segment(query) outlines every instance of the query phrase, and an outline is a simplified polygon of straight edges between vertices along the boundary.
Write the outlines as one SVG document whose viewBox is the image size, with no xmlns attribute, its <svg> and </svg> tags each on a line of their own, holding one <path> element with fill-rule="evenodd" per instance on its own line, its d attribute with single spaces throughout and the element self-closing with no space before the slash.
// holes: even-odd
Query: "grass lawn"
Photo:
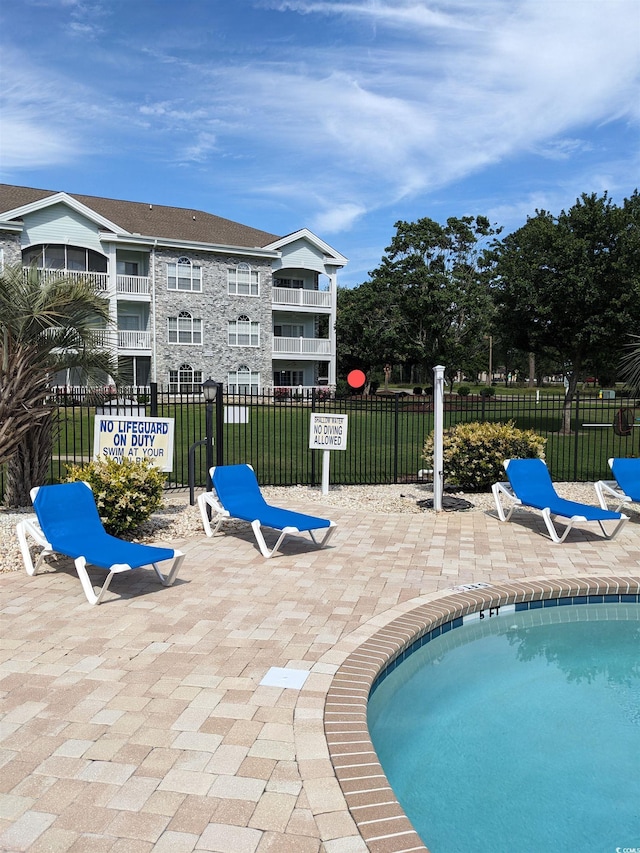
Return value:
<svg viewBox="0 0 640 853">
<path fill-rule="evenodd" d="M 512 419 L 519 428 L 532 429 L 547 438 L 546 457 L 554 479 L 586 481 L 608 477 L 608 457 L 637 455 L 637 430 L 629 437 L 616 437 L 611 425 L 622 401 L 582 398 L 572 410 L 572 435 L 560 435 L 563 395 L 556 395 L 537 402 L 534 394 L 505 400 L 501 395 L 483 400 L 452 396 L 445 399 L 444 428 L 462 421 L 484 420 L 505 422 Z M 317 410 L 347 413 L 349 418 L 347 450 L 331 453 L 331 482 L 336 484 L 383 483 L 415 480 L 418 470 L 431 467 L 422 457 L 423 440 L 434 427 L 430 398 L 409 396 L 401 398 L 351 398 L 323 403 Z M 224 463 L 250 462 L 256 468 L 261 484 L 317 484 L 321 481 L 322 451 L 309 451 L 310 406 L 277 402 L 259 403 L 254 400 L 248 407 L 248 423 L 223 425 Z M 69 463 L 88 461 L 93 451 L 94 409 L 77 406 L 58 409 L 58 430 L 51 471 L 53 479 L 63 478 Z M 188 449 L 205 437 L 205 404 L 191 400 L 186 403 L 166 401 L 159 407 L 158 416 L 175 418 L 174 470 L 168 477 L 169 485 L 188 485 Z M 206 470 L 205 447 L 200 445 L 194 452 L 196 486 L 204 485 Z"/>
</svg>

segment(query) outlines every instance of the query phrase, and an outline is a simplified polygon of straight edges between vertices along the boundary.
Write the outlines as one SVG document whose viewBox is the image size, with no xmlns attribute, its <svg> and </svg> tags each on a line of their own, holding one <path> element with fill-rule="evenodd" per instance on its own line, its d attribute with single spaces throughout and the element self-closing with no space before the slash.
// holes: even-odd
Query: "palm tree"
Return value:
<svg viewBox="0 0 640 853">
<path fill-rule="evenodd" d="M 5 504 L 13 507 L 29 505 L 29 488 L 47 481 L 53 441 L 53 406 L 48 400 L 50 378 L 56 371 L 67 368 L 78 368 L 88 377 L 103 374 L 115 376 L 115 369 L 110 353 L 96 345 L 96 328 L 109 322 L 108 301 L 97 292 L 94 284 L 89 279 L 60 276 L 41 276 L 35 268 L 24 271 L 22 266 L 11 266 L 0 273 L 0 464 L 6 463 Z"/>
</svg>

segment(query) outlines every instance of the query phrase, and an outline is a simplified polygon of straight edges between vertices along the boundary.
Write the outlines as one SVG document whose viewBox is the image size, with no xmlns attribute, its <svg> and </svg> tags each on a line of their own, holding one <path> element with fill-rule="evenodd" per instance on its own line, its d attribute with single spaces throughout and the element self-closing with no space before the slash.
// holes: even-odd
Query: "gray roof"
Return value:
<svg viewBox="0 0 640 853">
<path fill-rule="evenodd" d="M 198 210 L 158 205 L 148 202 L 134 202 L 63 192 L 131 234 L 175 240 L 251 248 L 267 246 L 284 235 L 276 235 Z M 3 213 L 42 200 L 61 191 L 40 189 L 4 184 L 0 184 L 0 219 Z"/>
</svg>

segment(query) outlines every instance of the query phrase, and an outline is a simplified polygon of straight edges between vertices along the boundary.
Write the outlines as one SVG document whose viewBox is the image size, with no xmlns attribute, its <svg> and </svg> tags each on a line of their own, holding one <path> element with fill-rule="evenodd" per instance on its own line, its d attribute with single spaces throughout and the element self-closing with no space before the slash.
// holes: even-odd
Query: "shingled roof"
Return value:
<svg viewBox="0 0 640 853">
<path fill-rule="evenodd" d="M 195 209 L 172 207 L 150 203 L 134 202 L 63 192 L 131 234 L 175 240 L 250 248 L 263 247 L 272 243 L 282 237 Z M 0 184 L 0 219 L 3 213 L 56 195 L 59 191 Z"/>
</svg>

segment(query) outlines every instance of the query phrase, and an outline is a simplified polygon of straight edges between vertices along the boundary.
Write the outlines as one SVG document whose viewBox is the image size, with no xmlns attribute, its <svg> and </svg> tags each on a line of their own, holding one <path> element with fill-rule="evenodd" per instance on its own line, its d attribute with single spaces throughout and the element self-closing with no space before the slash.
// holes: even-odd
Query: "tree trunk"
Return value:
<svg viewBox="0 0 640 853">
<path fill-rule="evenodd" d="M 571 424 L 572 404 L 577 389 L 578 379 L 578 371 L 574 370 L 569 376 L 569 380 L 563 406 L 562 417 L 562 423 L 559 435 L 572 435 Z"/>
<path fill-rule="evenodd" d="M 49 477 L 49 470 L 53 444 L 53 415 L 51 414 L 35 424 L 21 441 L 16 452 L 7 462 L 4 501 L 7 507 L 25 507 L 31 505 L 30 494 L 31 488 L 45 484 Z"/>
<path fill-rule="evenodd" d="M 535 354 L 531 352 L 529 354 L 529 371 L 528 386 L 532 389 L 535 385 L 535 375 L 536 371 L 535 364 Z"/>
</svg>

